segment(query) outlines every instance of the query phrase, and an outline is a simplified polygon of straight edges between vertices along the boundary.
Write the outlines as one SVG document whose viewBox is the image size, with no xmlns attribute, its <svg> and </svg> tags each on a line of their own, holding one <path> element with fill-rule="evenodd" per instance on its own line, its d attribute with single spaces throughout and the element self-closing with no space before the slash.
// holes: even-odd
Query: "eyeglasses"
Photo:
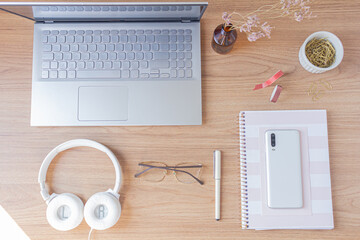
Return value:
<svg viewBox="0 0 360 240">
<path fill-rule="evenodd" d="M 201 172 L 202 168 L 202 164 L 194 163 L 181 163 L 174 166 L 168 166 L 164 163 L 160 162 L 154 162 L 148 161 L 150 162 L 144 162 L 137 164 L 140 168 L 140 172 L 136 173 L 135 176 L 136 178 L 141 177 L 146 181 L 155 182 L 161 182 L 165 177 L 169 171 L 172 171 L 174 175 L 179 182 L 187 184 L 197 182 L 203 185 L 203 181 L 199 179 Z"/>
</svg>

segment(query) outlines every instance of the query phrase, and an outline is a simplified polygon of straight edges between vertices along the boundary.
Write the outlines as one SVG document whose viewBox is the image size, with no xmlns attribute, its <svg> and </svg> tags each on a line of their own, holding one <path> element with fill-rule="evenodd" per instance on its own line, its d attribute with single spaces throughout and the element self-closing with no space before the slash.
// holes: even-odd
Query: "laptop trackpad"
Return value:
<svg viewBox="0 0 360 240">
<path fill-rule="evenodd" d="M 80 87 L 79 90 L 78 113 L 78 119 L 81 121 L 123 121 L 128 120 L 128 87 Z"/>
</svg>

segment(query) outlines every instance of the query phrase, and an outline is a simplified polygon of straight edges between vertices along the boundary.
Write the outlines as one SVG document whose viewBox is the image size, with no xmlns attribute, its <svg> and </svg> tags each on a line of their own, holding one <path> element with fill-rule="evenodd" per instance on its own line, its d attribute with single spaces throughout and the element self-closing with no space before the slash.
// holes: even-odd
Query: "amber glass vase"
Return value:
<svg viewBox="0 0 360 240">
<path fill-rule="evenodd" d="M 232 49 L 237 38 L 237 34 L 236 30 L 231 28 L 232 24 L 225 26 L 225 24 L 220 24 L 222 25 L 218 25 L 214 31 L 212 42 L 212 47 L 214 51 L 220 54 L 225 54 L 229 53 Z"/>
</svg>

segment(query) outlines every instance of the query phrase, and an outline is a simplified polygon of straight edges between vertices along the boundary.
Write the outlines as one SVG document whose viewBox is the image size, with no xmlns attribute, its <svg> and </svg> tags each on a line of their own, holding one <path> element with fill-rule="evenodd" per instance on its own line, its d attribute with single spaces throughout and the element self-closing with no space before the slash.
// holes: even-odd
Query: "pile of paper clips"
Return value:
<svg viewBox="0 0 360 240">
<path fill-rule="evenodd" d="M 313 101 L 317 101 L 323 97 L 324 93 L 324 92 L 329 91 L 333 89 L 332 85 L 327 81 L 323 80 L 319 80 L 312 82 L 312 83 L 307 93 L 309 97 L 310 96 L 311 96 Z"/>
</svg>

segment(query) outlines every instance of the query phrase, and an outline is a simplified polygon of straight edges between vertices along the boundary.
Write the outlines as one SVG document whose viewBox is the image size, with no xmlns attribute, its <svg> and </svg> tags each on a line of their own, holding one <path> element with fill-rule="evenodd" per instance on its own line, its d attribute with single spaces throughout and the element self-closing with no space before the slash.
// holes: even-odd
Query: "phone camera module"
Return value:
<svg viewBox="0 0 360 240">
<path fill-rule="evenodd" d="M 274 147 L 276 146 L 275 135 L 273 132 L 271 135 L 271 146 Z"/>
</svg>

